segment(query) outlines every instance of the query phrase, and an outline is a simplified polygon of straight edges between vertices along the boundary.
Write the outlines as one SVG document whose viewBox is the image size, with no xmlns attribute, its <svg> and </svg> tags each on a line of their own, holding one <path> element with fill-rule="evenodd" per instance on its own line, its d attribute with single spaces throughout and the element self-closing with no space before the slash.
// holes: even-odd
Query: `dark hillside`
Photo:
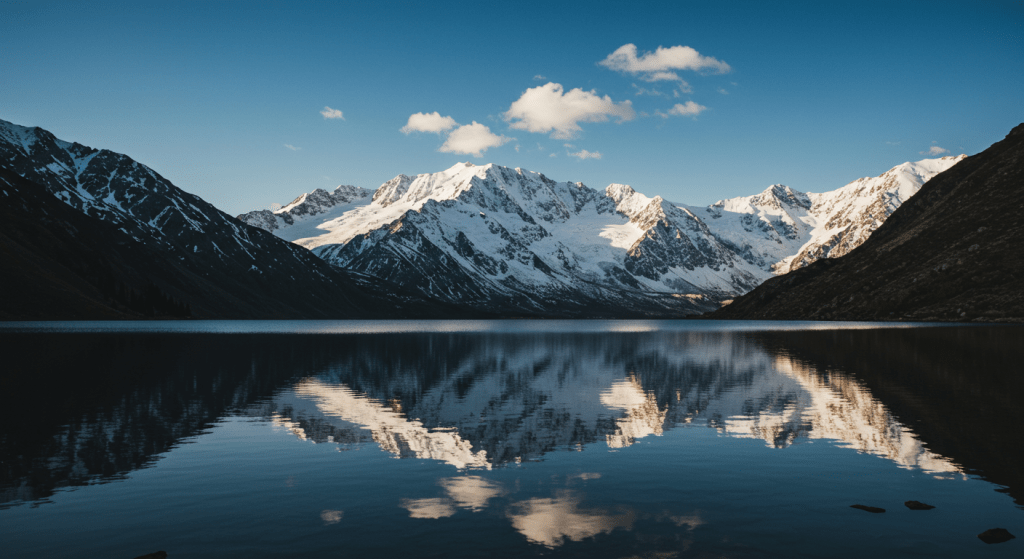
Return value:
<svg viewBox="0 0 1024 559">
<path fill-rule="evenodd" d="M 718 319 L 872 320 L 959 321 L 1024 321 L 1024 123 L 1014 128 L 1004 140 L 961 162 L 927 182 L 917 194 L 901 206 L 864 244 L 842 258 L 819 260 L 809 266 L 769 280 L 747 294 L 707 316 Z"/>
<path fill-rule="evenodd" d="M 375 285 L 362 278 L 350 278 L 305 251 L 257 230 L 282 260 L 295 252 L 309 255 L 295 260 L 295 278 L 273 273 L 273 279 L 233 271 L 231 263 L 207 267 L 133 238 L 118 226 L 81 212 L 52 195 L 45 187 L 25 179 L 0 165 L 0 289 L 6 295 L 0 302 L 0 320 L 80 320 L 168 318 L 383 318 L 430 317 L 447 314 L 459 316 L 457 310 L 396 293 L 389 286 Z M 310 279 L 302 274 L 304 264 L 321 272 Z"/>
</svg>

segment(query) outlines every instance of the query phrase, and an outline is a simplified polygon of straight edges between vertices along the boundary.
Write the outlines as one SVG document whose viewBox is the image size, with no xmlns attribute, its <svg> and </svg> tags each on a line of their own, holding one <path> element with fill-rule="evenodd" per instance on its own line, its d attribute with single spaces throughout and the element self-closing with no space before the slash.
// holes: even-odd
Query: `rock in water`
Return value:
<svg viewBox="0 0 1024 559">
<path fill-rule="evenodd" d="M 988 544 L 1002 543 L 1014 538 L 1016 537 L 1005 529 L 1001 528 L 994 528 L 985 531 L 977 536 L 979 539 Z"/>
<path fill-rule="evenodd" d="M 851 505 L 851 509 L 852 508 L 858 509 L 873 513 L 882 513 L 886 512 L 885 509 L 876 507 L 858 504 L 854 504 L 856 505 Z"/>
<path fill-rule="evenodd" d="M 912 510 L 930 510 L 935 508 L 934 506 L 923 503 L 916 501 L 911 500 L 905 502 L 905 506 Z"/>
</svg>

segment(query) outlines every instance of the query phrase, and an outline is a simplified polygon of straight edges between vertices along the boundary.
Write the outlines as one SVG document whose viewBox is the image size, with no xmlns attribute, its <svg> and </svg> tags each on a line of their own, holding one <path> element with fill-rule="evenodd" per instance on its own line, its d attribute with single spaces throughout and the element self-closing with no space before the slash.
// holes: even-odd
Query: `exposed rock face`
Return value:
<svg viewBox="0 0 1024 559">
<path fill-rule="evenodd" d="M 822 260 L 769 281 L 715 313 L 713 318 L 748 319 L 866 320 L 1024 321 L 1024 251 L 1019 250 L 1024 238 L 1024 124 L 1014 128 L 1006 138 L 931 179 L 914 197 L 899 207 L 863 244 L 839 259 Z M 881 196 L 868 208 L 874 213 L 889 209 L 892 198 Z"/>
<path fill-rule="evenodd" d="M 272 232 L 279 228 L 293 225 L 304 218 L 308 218 L 323 214 L 336 206 L 349 204 L 370 197 L 370 192 L 364 189 L 348 185 L 340 185 L 331 193 L 321 189 L 316 189 L 310 193 L 301 195 L 286 206 L 274 211 L 264 209 L 250 212 L 240 215 L 238 219 L 250 225 Z"/>
</svg>

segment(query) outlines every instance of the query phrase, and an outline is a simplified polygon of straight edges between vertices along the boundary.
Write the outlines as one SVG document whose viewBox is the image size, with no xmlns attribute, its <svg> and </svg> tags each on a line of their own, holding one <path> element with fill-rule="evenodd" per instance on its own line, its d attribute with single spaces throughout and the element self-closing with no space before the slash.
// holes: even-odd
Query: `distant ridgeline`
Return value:
<svg viewBox="0 0 1024 559">
<path fill-rule="evenodd" d="M 0 302 L 0 319 L 172 318 L 451 318 L 474 317 L 664 318 L 700 315 L 746 293 L 771 277 L 851 253 L 933 177 L 962 167 L 963 156 L 909 162 L 820 195 L 775 184 L 757 195 L 720 201 L 708 207 L 686 206 L 646 196 L 625 185 L 614 184 L 599 192 L 577 182 L 556 182 L 539 173 L 493 165 L 460 164 L 439 173 L 396 177 L 373 192 L 352 186 L 304 194 L 277 211 L 261 210 L 232 218 L 126 156 L 59 140 L 47 131 L 0 121 L 0 186 L 5 204 L 0 209 L 0 249 L 4 268 L 0 286 L 20 295 Z M 891 311 L 876 318 L 902 318 L 904 313 Z"/>
<path fill-rule="evenodd" d="M 711 318 L 738 319 L 979 321 L 1024 322 L 1024 202 L 1024 123 L 1014 128 L 1005 139 L 930 180 L 911 200 L 901 206 L 865 243 L 842 258 L 819 261 L 781 277 L 774 278 L 712 314 Z"/>
</svg>

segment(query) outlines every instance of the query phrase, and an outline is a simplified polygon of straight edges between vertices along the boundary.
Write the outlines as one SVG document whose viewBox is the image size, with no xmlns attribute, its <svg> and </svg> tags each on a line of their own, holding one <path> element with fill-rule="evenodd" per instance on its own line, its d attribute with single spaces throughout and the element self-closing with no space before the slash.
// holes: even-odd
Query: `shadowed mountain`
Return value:
<svg viewBox="0 0 1024 559">
<path fill-rule="evenodd" d="M 8 295 L 0 305 L 0 320 L 105 319 L 156 317 L 235 318 L 345 318 L 426 316 L 441 312 L 458 317 L 458 311 L 408 295 L 383 283 L 347 273 L 324 262 L 309 251 L 232 218 L 196 196 L 186 193 L 147 167 L 126 156 L 59 140 L 47 131 L 0 121 L 0 272 L 0 286 Z"/>
<path fill-rule="evenodd" d="M 928 181 L 918 194 L 902 205 L 862 245 L 841 258 L 819 260 L 806 267 L 772 279 L 709 316 L 724 319 L 879 320 L 962 321 L 1024 321 L 1024 225 L 1024 123 L 1014 128 L 1006 138 Z"/>
</svg>

